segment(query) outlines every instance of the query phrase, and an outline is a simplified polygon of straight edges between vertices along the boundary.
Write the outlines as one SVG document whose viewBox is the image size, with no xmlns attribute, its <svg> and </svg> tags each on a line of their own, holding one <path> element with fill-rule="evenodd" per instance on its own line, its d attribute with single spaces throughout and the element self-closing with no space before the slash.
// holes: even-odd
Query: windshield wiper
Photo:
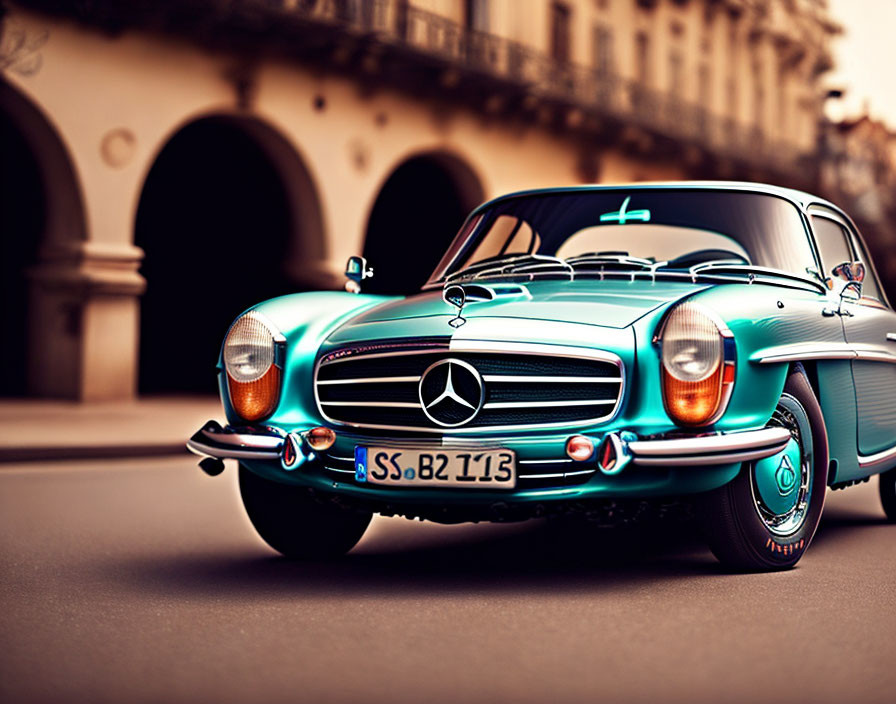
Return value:
<svg viewBox="0 0 896 704">
<path fill-rule="evenodd" d="M 565 261 L 573 267 L 577 274 L 597 273 L 603 280 L 605 273 L 616 274 L 628 274 L 634 279 L 638 273 L 647 273 L 655 280 L 656 270 L 669 263 L 666 261 L 656 262 L 652 260 L 631 256 L 626 253 L 602 253 L 589 253 L 567 258 Z M 595 267 L 598 269 L 585 268 L 583 272 L 579 267 Z"/>
<path fill-rule="evenodd" d="M 574 268 L 562 259 L 548 255 L 528 254 L 478 263 L 454 273 L 446 277 L 446 283 L 484 278 L 526 275 L 533 276 L 540 273 L 552 273 L 544 269 L 556 270 L 559 268 L 573 280 L 575 275 Z"/>
<path fill-rule="evenodd" d="M 745 275 L 748 279 L 748 283 L 752 283 L 758 277 L 765 277 L 797 281 L 804 284 L 809 284 L 825 293 L 827 288 L 819 281 L 781 270 L 744 263 L 739 260 L 726 259 L 700 263 L 689 268 L 688 273 L 692 281 L 696 282 L 700 276 L 714 276 L 721 274 Z"/>
</svg>

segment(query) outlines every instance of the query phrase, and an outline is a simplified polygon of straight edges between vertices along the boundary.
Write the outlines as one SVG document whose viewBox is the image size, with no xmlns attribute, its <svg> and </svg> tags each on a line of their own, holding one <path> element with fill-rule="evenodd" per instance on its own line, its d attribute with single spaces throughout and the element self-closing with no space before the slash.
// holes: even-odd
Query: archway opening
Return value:
<svg viewBox="0 0 896 704">
<path fill-rule="evenodd" d="M 377 198 L 369 218 L 363 254 L 374 269 L 375 276 L 364 284 L 364 291 L 374 293 L 407 294 L 415 292 L 425 283 L 469 212 L 483 200 L 483 189 L 477 177 L 467 165 L 452 155 L 433 153 L 413 157 L 402 163 L 389 177 Z"/>
<path fill-rule="evenodd" d="M 28 298 L 29 284 L 26 273 L 36 263 L 38 249 L 46 228 L 46 194 L 38 161 L 28 141 L 5 110 L 0 110 L 0 212 L 0 324 L 2 344 L 0 344 L 0 396 L 24 396 L 27 392 L 27 346 L 29 337 Z"/>
<path fill-rule="evenodd" d="M 320 225 L 318 206 L 313 194 L 296 193 L 296 187 L 314 190 L 298 158 L 286 142 L 269 128 L 254 120 L 214 116 L 193 122 L 176 133 L 159 154 L 146 180 L 137 213 L 134 242 L 146 252 L 142 270 L 148 284 L 141 305 L 139 386 L 141 393 L 210 393 L 216 390 L 214 366 L 222 339 L 231 321 L 246 308 L 265 299 L 303 289 L 302 263 L 321 259 L 321 234 L 307 232 L 309 219 Z M 292 159 L 294 168 L 282 164 L 283 159 Z M 290 181 L 290 169 L 302 172 Z"/>
</svg>

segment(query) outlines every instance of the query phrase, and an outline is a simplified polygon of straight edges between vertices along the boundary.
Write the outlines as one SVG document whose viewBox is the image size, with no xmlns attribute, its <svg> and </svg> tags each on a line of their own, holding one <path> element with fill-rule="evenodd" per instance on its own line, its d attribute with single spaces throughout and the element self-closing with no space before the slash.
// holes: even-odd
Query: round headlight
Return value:
<svg viewBox="0 0 896 704">
<path fill-rule="evenodd" d="M 255 381 L 262 377 L 274 363 L 275 346 L 274 335 L 267 322 L 256 311 L 251 311 L 238 319 L 231 327 L 224 342 L 223 357 L 225 368 L 232 379 L 242 383 Z"/>
<path fill-rule="evenodd" d="M 697 382 L 705 379 L 714 373 L 723 360 L 723 342 L 718 326 L 694 304 L 684 303 L 671 312 L 667 320 L 662 334 L 662 359 L 665 370 L 680 381 Z"/>
<path fill-rule="evenodd" d="M 272 413 L 279 399 L 281 373 L 276 364 L 276 343 L 279 333 L 263 315 L 255 311 L 250 311 L 238 319 L 230 328 L 224 342 L 222 356 L 227 377 L 231 403 L 235 411 L 247 421 L 258 420 Z"/>
<path fill-rule="evenodd" d="M 695 304 L 685 302 L 671 311 L 662 328 L 662 385 L 664 405 L 671 419 L 681 425 L 698 426 L 712 423 L 722 411 L 733 382 L 734 360 L 725 360 L 724 335 L 731 336 L 726 327 L 724 332 L 712 317 Z"/>
</svg>

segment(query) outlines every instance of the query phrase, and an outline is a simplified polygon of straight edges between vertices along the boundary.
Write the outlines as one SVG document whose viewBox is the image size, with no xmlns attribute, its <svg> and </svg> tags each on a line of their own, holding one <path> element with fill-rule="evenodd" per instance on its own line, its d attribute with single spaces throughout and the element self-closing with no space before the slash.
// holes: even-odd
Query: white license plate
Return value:
<svg viewBox="0 0 896 704">
<path fill-rule="evenodd" d="M 355 473 L 357 481 L 381 485 L 493 489 L 514 488 L 516 484 L 516 457 L 513 451 L 502 449 L 485 450 L 393 448 L 356 446 L 355 451 Z"/>
</svg>

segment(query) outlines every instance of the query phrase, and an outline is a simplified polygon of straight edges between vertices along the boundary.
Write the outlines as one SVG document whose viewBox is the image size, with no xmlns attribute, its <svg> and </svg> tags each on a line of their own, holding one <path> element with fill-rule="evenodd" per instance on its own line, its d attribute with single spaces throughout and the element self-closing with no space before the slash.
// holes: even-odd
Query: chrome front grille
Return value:
<svg viewBox="0 0 896 704">
<path fill-rule="evenodd" d="M 433 345 L 417 348 L 371 344 L 362 347 L 341 349 L 323 356 L 318 362 L 315 374 L 315 390 L 318 406 L 323 416 L 332 422 L 365 428 L 460 434 L 504 430 L 587 425 L 605 422 L 615 415 L 623 395 L 624 377 L 622 362 L 616 355 L 598 350 L 523 343 L 479 343 L 453 340 L 450 344 Z M 436 423 L 424 410 L 420 389 L 421 377 L 439 361 L 450 359 L 474 368 L 481 378 L 483 392 L 479 410 L 465 423 L 449 427 Z"/>
</svg>

